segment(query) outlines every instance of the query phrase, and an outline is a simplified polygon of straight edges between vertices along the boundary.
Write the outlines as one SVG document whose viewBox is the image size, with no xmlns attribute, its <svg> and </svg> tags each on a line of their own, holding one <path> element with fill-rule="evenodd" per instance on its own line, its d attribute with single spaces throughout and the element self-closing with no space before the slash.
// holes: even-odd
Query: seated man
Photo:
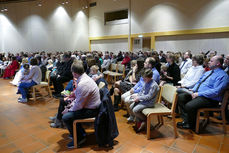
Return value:
<svg viewBox="0 0 229 153">
<path fill-rule="evenodd" d="M 93 79 L 89 77 L 85 72 L 84 74 L 84 69 L 82 64 L 83 63 L 79 62 L 77 63 L 73 63 L 73 64 L 71 68 L 72 72 L 74 78 L 77 79 L 77 83 L 75 93 L 75 99 L 70 106 L 65 108 L 65 109 L 62 113 L 64 114 L 62 118 L 69 131 L 71 137 L 73 134 L 73 122 L 75 119 L 79 119 L 90 118 L 97 116 L 100 104 L 101 104 L 100 97 L 99 89 Z M 80 124 L 77 124 L 77 136 L 78 144 L 81 144 L 86 141 L 84 129 L 82 128 Z M 68 144 L 68 148 L 72 148 L 74 147 L 74 143 L 73 141 Z"/>
<path fill-rule="evenodd" d="M 73 60 L 69 54 L 67 53 L 66 52 L 63 56 L 63 58 L 64 62 L 61 64 L 57 65 L 57 71 L 56 75 L 51 76 L 50 79 L 50 80 L 53 84 L 55 91 L 53 94 L 54 97 L 60 97 L 60 93 L 64 90 L 63 83 L 70 81 L 72 78 L 71 70 L 71 66 L 73 62 Z"/>
<path fill-rule="evenodd" d="M 191 67 L 192 65 L 192 58 L 191 60 L 192 56 L 191 58 L 192 55 L 190 51 L 189 51 L 185 52 L 185 54 L 183 56 L 183 60 L 185 60 L 181 62 L 180 66 L 180 70 L 181 76 L 184 76 L 188 71 Z"/>
<path fill-rule="evenodd" d="M 102 65 L 101 66 L 102 71 L 104 71 L 108 70 L 111 63 L 111 61 L 108 54 L 106 54 Z"/>
<path fill-rule="evenodd" d="M 155 102 L 159 88 L 158 84 L 152 79 L 153 73 L 151 69 L 147 69 L 144 71 L 143 78 L 143 79 L 145 83 L 141 91 L 137 94 L 132 95 L 131 98 L 133 102 L 130 106 L 130 114 L 136 118 L 137 132 L 138 132 L 144 128 L 146 124 L 145 119 L 146 121 L 146 118 L 144 114 L 142 114 L 142 110 L 146 108 L 153 107 L 154 107 Z"/>
<path fill-rule="evenodd" d="M 223 62 L 223 58 L 220 56 L 213 56 L 209 62 L 209 66 L 211 70 L 205 73 L 191 90 L 192 90 L 192 94 L 188 93 L 182 93 L 178 95 L 178 105 L 180 109 L 181 113 L 181 117 L 183 118 L 183 122 L 178 122 L 176 126 L 187 129 L 195 129 L 197 111 L 201 108 L 209 108 L 218 106 L 219 101 L 222 101 L 222 95 L 224 90 L 228 85 L 229 81 L 229 77 L 228 76 L 221 67 L 222 67 Z"/>
</svg>

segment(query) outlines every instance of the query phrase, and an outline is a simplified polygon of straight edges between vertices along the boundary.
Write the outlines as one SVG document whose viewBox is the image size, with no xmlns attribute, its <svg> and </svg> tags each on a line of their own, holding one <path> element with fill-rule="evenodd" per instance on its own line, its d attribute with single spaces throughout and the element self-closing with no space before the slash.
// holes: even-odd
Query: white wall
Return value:
<svg viewBox="0 0 229 153">
<path fill-rule="evenodd" d="M 184 30 L 193 29 L 212 28 L 223 27 L 229 27 L 229 22 L 228 18 L 229 14 L 229 0 L 162 0 L 131 0 L 131 34 L 135 34 L 155 32 L 170 31 Z M 104 25 L 104 12 L 118 10 L 128 8 L 129 0 L 90 0 L 97 2 L 97 6 L 90 9 L 89 18 L 89 37 L 98 37 L 116 35 L 129 35 L 129 24 L 119 25 L 111 25 L 113 26 Z M 194 50 L 208 50 L 209 48 L 213 48 L 224 52 L 228 50 L 228 47 L 221 47 L 225 45 L 224 41 L 227 41 L 227 35 L 226 38 L 217 38 L 211 37 L 211 43 L 205 43 L 209 41 L 200 38 L 196 38 L 192 41 L 188 39 L 193 39 L 191 35 L 184 36 L 184 41 L 172 41 L 171 39 L 176 39 L 176 37 L 172 37 L 166 42 L 168 40 L 163 40 L 163 45 L 160 39 L 155 40 L 161 42 L 156 42 L 156 49 L 163 48 L 168 49 L 168 47 L 172 47 L 172 49 L 181 50 L 185 50 L 189 47 Z M 162 46 L 166 44 L 166 47 Z M 199 39 L 203 40 L 202 42 Z M 115 47 L 118 49 L 118 46 Z M 217 44 L 219 45 L 212 45 Z"/>
<path fill-rule="evenodd" d="M 229 13 L 229 1 L 227 0 L 167 0 L 131 0 L 131 34 L 142 33 L 169 31 L 181 30 L 194 29 L 207 28 L 222 27 L 229 26 L 229 20 L 227 20 Z M 89 35 L 93 37 L 111 35 L 121 35 L 129 33 L 129 29 L 128 24 L 120 25 L 104 25 L 104 12 L 119 10 L 129 8 L 129 0 L 91 0 L 91 2 L 95 1 L 97 2 L 97 6 L 90 8 L 89 19 Z"/>
<path fill-rule="evenodd" d="M 128 24 L 110 25 L 104 25 L 104 13 L 106 12 L 110 12 L 124 9 L 128 9 L 129 5 L 129 0 L 115 0 L 117 1 L 110 0 L 92 0 L 89 2 L 93 2 L 96 1 L 97 5 L 95 7 L 91 7 L 89 13 L 89 36 L 92 37 L 104 36 L 111 35 L 117 35 L 128 34 L 129 25 Z"/>
<path fill-rule="evenodd" d="M 99 40 L 91 41 L 91 50 L 94 51 L 104 51 L 102 52 L 108 51 L 112 52 L 116 54 L 118 54 L 119 51 L 128 51 L 128 39 L 113 39 L 109 40 Z"/>
<path fill-rule="evenodd" d="M 0 13 L 0 52 L 12 52 L 14 53 L 22 51 L 27 51 L 32 52 L 45 50 L 50 52 L 55 51 L 59 51 L 88 50 L 88 10 L 86 9 L 82 11 L 81 9 L 85 2 L 78 0 L 69 0 L 67 5 L 61 5 L 62 1 L 54 0 L 50 0 L 46 1 L 42 1 L 42 7 L 37 6 L 39 1 L 16 3 L 3 4 L 5 5 L 3 6 L 8 8 L 8 12 Z"/>
<path fill-rule="evenodd" d="M 166 52 L 167 51 L 179 51 L 184 52 L 191 49 L 192 53 L 197 54 L 201 52 L 201 51 L 206 52 L 209 50 L 213 51 L 217 51 L 220 54 L 229 54 L 229 33 L 220 33 L 218 34 L 204 34 L 196 35 L 176 36 L 170 36 L 156 37 L 156 42 L 155 47 L 156 45 L 156 50 L 158 51 L 162 50 Z"/>
</svg>

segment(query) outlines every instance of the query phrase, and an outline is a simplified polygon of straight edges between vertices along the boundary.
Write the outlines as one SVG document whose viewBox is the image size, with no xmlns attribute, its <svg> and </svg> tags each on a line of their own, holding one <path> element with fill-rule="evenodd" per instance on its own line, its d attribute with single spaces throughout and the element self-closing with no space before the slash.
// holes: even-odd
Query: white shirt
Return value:
<svg viewBox="0 0 229 153">
<path fill-rule="evenodd" d="M 193 66 L 191 67 L 185 75 L 183 79 L 177 83 L 181 83 L 181 85 L 188 88 L 192 88 L 198 81 L 203 74 L 204 73 L 204 69 L 202 65 L 200 65 L 195 67 Z"/>
<path fill-rule="evenodd" d="M 22 79 L 27 80 L 27 81 L 32 80 L 38 84 L 40 84 L 42 77 L 42 73 L 40 67 L 36 65 L 35 65 L 31 67 L 29 74 L 24 76 Z"/>
<path fill-rule="evenodd" d="M 189 57 L 186 61 L 182 61 L 180 65 L 180 69 L 181 75 L 185 75 L 188 71 L 191 66 L 192 68 L 192 61 Z"/>
<path fill-rule="evenodd" d="M 102 63 L 101 67 L 106 69 L 107 71 L 111 63 L 111 60 L 109 59 L 104 59 L 103 64 Z"/>
</svg>

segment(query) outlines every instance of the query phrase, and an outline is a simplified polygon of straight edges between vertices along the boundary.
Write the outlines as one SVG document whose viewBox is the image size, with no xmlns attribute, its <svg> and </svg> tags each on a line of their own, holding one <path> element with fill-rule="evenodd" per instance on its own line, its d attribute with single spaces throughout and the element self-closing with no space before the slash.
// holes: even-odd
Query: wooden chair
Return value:
<svg viewBox="0 0 229 153">
<path fill-rule="evenodd" d="M 111 63 L 110 66 L 109 70 L 103 72 L 104 75 L 106 80 L 109 81 L 110 81 L 110 79 L 109 74 L 115 72 L 117 72 L 117 64 Z"/>
<path fill-rule="evenodd" d="M 124 78 L 125 76 L 125 65 L 121 64 L 117 64 L 117 67 L 116 72 L 110 72 L 108 75 L 108 77 L 110 77 L 114 78 L 114 82 L 116 82 L 117 78 L 120 77 Z"/>
<path fill-rule="evenodd" d="M 74 148 L 78 148 L 77 139 L 77 131 L 76 124 L 79 123 L 94 123 L 95 119 L 96 118 L 88 118 L 84 119 L 80 119 L 74 120 L 73 125 L 73 134 Z"/>
<path fill-rule="evenodd" d="M 73 134 L 74 148 L 78 148 L 77 139 L 77 131 L 76 124 L 79 123 L 94 123 L 95 121 L 95 117 L 93 118 L 80 119 L 74 120 L 73 125 Z M 105 86 L 105 83 L 104 82 L 100 82 L 98 86 L 100 90 L 101 89 Z"/>
<path fill-rule="evenodd" d="M 157 115 L 159 123 L 163 124 L 163 120 L 162 116 L 165 115 L 171 115 L 172 117 L 173 124 L 174 130 L 174 136 L 175 138 L 178 136 L 177 133 L 175 117 L 175 110 L 177 102 L 177 94 L 176 92 L 177 88 L 168 84 L 165 84 L 161 89 L 160 91 L 158 103 L 155 103 L 155 107 L 153 108 L 147 108 L 142 111 L 143 114 L 147 116 L 147 139 L 148 139 L 152 138 L 150 136 L 151 118 L 153 115 Z M 162 101 L 163 99 L 163 102 L 166 102 L 172 105 L 170 110 L 168 107 L 161 103 Z"/>
<path fill-rule="evenodd" d="M 228 102 L 229 96 L 229 90 L 226 90 L 224 94 L 222 102 L 220 107 L 216 108 L 202 108 L 198 110 L 197 114 L 196 123 L 196 127 L 195 132 L 198 133 L 199 133 L 199 128 L 200 116 L 200 112 L 204 112 L 205 116 L 207 119 L 205 123 L 208 123 L 209 121 L 209 117 L 208 113 L 211 112 L 221 112 L 222 117 L 223 129 L 225 135 L 226 133 L 226 124 L 225 109 Z"/>
<path fill-rule="evenodd" d="M 36 91 L 40 91 L 41 88 L 46 88 L 46 89 L 48 92 L 50 97 L 52 97 L 52 93 L 50 87 L 49 83 L 50 85 L 50 77 L 51 71 L 46 71 L 46 75 L 45 82 L 42 82 L 39 84 L 31 87 L 32 91 L 32 95 L 34 103 L 36 100 Z"/>
</svg>

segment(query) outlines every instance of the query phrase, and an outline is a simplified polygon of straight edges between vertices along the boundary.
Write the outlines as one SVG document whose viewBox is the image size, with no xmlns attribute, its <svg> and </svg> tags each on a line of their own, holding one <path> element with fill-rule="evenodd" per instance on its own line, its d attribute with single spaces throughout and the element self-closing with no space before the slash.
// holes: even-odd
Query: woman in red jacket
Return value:
<svg viewBox="0 0 229 153">
<path fill-rule="evenodd" d="M 5 70 L 3 77 L 4 79 L 8 79 L 15 75 L 15 72 L 18 68 L 19 67 L 19 63 L 17 62 L 16 57 L 12 57 L 12 62 Z"/>
</svg>

